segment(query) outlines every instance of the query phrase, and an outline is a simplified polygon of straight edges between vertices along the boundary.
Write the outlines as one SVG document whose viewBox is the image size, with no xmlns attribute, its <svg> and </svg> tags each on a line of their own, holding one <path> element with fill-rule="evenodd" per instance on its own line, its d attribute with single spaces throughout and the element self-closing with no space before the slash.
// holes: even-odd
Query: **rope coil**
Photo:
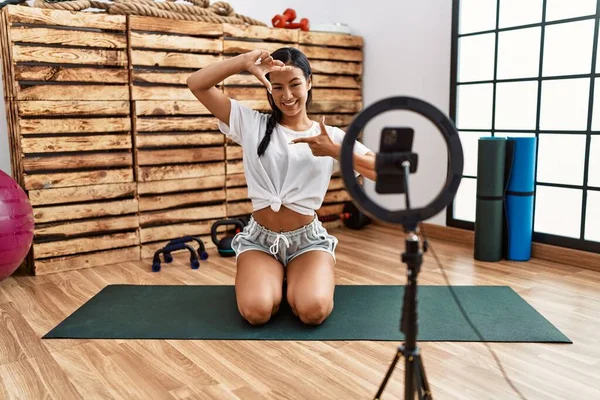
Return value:
<svg viewBox="0 0 600 400">
<path fill-rule="evenodd" d="M 109 2 L 97 0 L 35 0 L 32 7 L 71 11 L 81 11 L 91 8 L 103 10 L 109 14 L 146 16 L 173 19 L 215 23 L 245 24 L 263 26 L 268 26 L 261 21 L 235 13 L 233 7 L 225 1 L 220 1 L 210 4 L 210 0 L 187 0 L 183 2 L 175 0 L 160 1 L 150 0 L 113 0 Z"/>
</svg>

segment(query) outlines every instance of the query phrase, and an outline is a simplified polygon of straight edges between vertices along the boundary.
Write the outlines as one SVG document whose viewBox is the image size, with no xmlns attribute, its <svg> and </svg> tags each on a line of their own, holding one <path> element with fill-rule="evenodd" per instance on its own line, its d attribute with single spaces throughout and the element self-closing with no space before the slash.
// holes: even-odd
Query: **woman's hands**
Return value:
<svg viewBox="0 0 600 400">
<path fill-rule="evenodd" d="M 266 78 L 266 74 L 276 71 L 289 71 L 294 68 L 291 66 L 286 66 L 282 61 L 274 60 L 267 50 L 255 50 L 244 54 L 246 61 L 246 70 L 254 75 L 261 82 L 262 82 L 270 93 L 272 92 L 272 87 L 270 83 Z"/>
<path fill-rule="evenodd" d="M 291 144 L 302 143 L 307 143 L 309 146 L 314 156 L 329 156 L 334 158 L 338 157 L 340 150 L 340 145 L 333 142 L 333 141 L 327 132 L 325 124 L 325 117 L 323 116 L 320 122 L 320 134 L 315 136 L 309 137 L 298 138 L 291 141 Z"/>
</svg>

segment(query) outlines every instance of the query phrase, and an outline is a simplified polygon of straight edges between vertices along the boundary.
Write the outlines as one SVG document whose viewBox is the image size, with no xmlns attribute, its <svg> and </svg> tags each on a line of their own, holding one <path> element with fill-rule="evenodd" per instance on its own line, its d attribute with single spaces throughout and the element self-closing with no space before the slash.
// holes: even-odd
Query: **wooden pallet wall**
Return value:
<svg viewBox="0 0 600 400">
<path fill-rule="evenodd" d="M 283 46 L 294 46 L 306 52 L 314 69 L 312 119 L 325 114 L 327 123 L 344 129 L 361 108 L 362 39 L 353 36 L 311 33 L 262 27 L 177 21 L 157 18 L 60 11 L 9 5 L 0 12 L 0 37 L 2 49 L 3 86 L 14 176 L 27 192 L 34 208 L 36 226 L 29 267 L 37 275 L 150 257 L 170 239 L 187 235 L 202 236 L 207 247 L 213 246 L 209 236 L 212 223 L 218 219 L 248 215 L 252 212 L 243 172 L 241 148 L 218 131 L 217 120 L 194 97 L 186 86 L 186 78 L 194 71 L 216 61 L 258 48 L 272 51 Z M 264 88 L 254 76 L 242 73 L 228 78 L 217 87 L 226 94 L 258 110 L 270 111 Z M 349 199 L 340 176 L 333 179 L 320 215 L 340 212 L 343 202 Z"/>
<path fill-rule="evenodd" d="M 200 236 L 208 247 L 214 246 L 209 237 L 212 223 L 226 216 L 225 197 L 225 158 L 224 135 L 217 131 L 217 119 L 195 98 L 186 85 L 186 79 L 192 72 L 222 59 L 223 29 L 221 24 L 201 24 L 190 21 L 178 21 L 177 25 L 170 20 L 155 18 L 132 16 L 128 19 L 130 26 L 132 73 L 132 101 L 134 125 L 142 252 L 142 258 L 150 257 L 169 240 L 188 235 Z"/>
<path fill-rule="evenodd" d="M 108 262 L 139 259 L 139 221 L 133 167 L 129 98 L 126 20 L 125 16 L 76 14 L 21 7 L 10 7 L 3 15 L 3 47 L 5 94 L 7 106 L 10 110 L 9 131 L 13 148 L 13 166 L 17 180 L 28 193 L 34 210 L 35 232 L 33 248 L 33 266 L 36 271 L 50 272 L 103 264 Z"/>
</svg>

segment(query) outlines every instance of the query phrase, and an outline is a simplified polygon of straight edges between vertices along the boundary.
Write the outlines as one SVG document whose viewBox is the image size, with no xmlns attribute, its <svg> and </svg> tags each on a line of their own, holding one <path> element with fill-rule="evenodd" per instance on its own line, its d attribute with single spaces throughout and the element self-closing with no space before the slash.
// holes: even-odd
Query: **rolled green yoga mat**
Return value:
<svg viewBox="0 0 600 400">
<path fill-rule="evenodd" d="M 481 261 L 499 261 L 503 258 L 504 215 L 505 173 L 507 142 L 505 138 L 485 137 L 478 140 L 478 151 L 476 203 L 474 258 Z"/>
<path fill-rule="evenodd" d="M 348 340 L 399 341 L 404 338 L 399 329 L 404 286 L 388 285 L 342 285 L 335 288 L 334 311 L 321 326 L 306 326 L 294 315 L 285 300 L 278 312 L 266 325 L 253 327 L 241 317 L 237 309 L 234 286 L 181 286 L 111 285 L 106 287 L 51 331 L 43 338 L 129 339 L 263 340 Z M 454 286 L 456 294 L 477 331 L 464 319 L 447 286 L 419 286 L 418 291 L 419 328 L 418 341 L 480 341 L 476 331 L 480 332 L 484 341 L 513 342 L 541 342 L 570 343 L 572 342 L 508 286 Z"/>
</svg>

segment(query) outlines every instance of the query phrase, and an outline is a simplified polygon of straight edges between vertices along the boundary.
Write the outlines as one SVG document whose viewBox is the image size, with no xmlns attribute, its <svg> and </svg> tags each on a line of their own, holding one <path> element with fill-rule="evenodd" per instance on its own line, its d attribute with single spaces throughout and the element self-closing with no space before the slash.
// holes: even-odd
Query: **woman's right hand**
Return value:
<svg viewBox="0 0 600 400">
<path fill-rule="evenodd" d="M 270 83 L 266 78 L 266 74 L 275 71 L 290 71 L 294 67 L 285 65 L 284 63 L 278 60 L 274 60 L 267 50 L 255 50 L 245 54 L 247 61 L 246 70 L 254 75 L 267 89 L 271 94 L 272 90 L 272 87 Z"/>
</svg>

